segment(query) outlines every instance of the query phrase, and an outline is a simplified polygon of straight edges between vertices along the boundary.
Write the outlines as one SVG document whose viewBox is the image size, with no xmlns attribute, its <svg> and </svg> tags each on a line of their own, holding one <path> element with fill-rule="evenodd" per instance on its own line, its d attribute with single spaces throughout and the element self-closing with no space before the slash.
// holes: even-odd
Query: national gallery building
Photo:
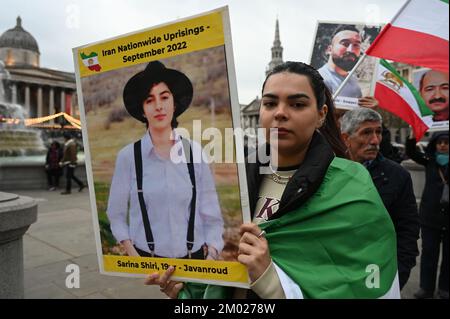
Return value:
<svg viewBox="0 0 450 319">
<path fill-rule="evenodd" d="M 79 118 L 79 112 L 76 108 L 76 86 L 74 73 L 59 71 L 40 67 L 40 53 L 38 44 L 34 37 L 22 27 L 22 19 L 18 17 L 15 27 L 8 30 L 0 35 L 0 60 L 4 64 L 6 72 L 4 72 L 1 79 L 4 83 L 5 102 L 22 105 L 26 111 L 26 118 L 37 118 L 55 114 L 55 113 L 64 112 Z"/>
</svg>

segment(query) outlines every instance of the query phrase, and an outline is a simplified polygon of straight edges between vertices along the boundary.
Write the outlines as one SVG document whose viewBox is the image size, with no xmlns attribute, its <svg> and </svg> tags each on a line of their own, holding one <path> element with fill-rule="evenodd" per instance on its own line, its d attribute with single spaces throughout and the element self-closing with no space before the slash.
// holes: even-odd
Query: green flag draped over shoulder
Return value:
<svg viewBox="0 0 450 319">
<path fill-rule="evenodd" d="M 305 298 L 377 298 L 386 294 L 391 288 L 397 272 L 396 240 L 394 227 L 368 172 L 362 165 L 335 157 L 329 168 L 321 186 L 314 196 L 296 211 L 264 224 L 273 260 L 285 273 L 299 285 Z M 370 269 L 374 269 L 373 265 L 379 268 L 379 277 L 372 282 Z M 376 281 L 379 278 L 379 288 L 373 287 Z"/>
<path fill-rule="evenodd" d="M 318 191 L 302 207 L 259 226 L 267 231 L 266 237 L 269 242 L 270 253 L 274 262 L 299 286 L 305 298 L 380 298 L 391 290 L 397 273 L 396 239 L 393 224 L 366 169 L 360 164 L 338 158 L 334 158 Z M 209 286 L 202 296 L 206 298 L 230 297 L 229 288 Z M 200 298 L 201 294 L 189 294 L 183 293 L 180 297 Z"/>
</svg>

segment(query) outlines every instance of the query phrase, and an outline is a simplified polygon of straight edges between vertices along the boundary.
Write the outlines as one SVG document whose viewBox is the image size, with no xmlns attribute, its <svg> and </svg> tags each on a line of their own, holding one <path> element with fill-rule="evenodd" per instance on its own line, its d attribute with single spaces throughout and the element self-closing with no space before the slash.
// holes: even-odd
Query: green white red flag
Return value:
<svg viewBox="0 0 450 319">
<path fill-rule="evenodd" d="M 92 52 L 88 55 L 86 55 L 83 51 L 80 55 L 82 59 L 84 65 L 90 69 L 88 70 L 99 72 L 101 69 L 101 67 L 98 60 L 98 55 L 96 52 Z"/>
<path fill-rule="evenodd" d="M 433 122 L 432 116 L 433 112 L 426 106 L 425 102 L 416 88 L 399 74 L 387 61 L 380 59 L 376 75 L 375 98 L 379 101 L 380 107 L 401 118 L 411 126 L 414 132 L 417 141 L 419 141 L 427 130 L 432 126 Z"/>
<path fill-rule="evenodd" d="M 449 73 L 449 7 L 448 0 L 409 0 L 394 18 L 391 23 L 387 24 L 365 53 L 368 55 L 403 63 L 426 67 L 439 71 Z"/>
</svg>

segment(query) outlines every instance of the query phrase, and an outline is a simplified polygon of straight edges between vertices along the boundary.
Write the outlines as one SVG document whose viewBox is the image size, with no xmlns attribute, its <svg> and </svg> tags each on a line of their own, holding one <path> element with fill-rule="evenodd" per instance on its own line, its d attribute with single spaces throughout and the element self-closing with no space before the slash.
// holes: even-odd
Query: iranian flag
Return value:
<svg viewBox="0 0 450 319">
<path fill-rule="evenodd" d="M 432 117 L 433 113 L 426 105 L 420 94 L 414 86 L 402 77 L 387 61 L 381 59 L 377 69 L 377 79 L 374 96 L 380 102 L 380 107 L 399 117 L 409 124 L 410 124 L 414 132 L 417 142 L 421 139 L 424 133 L 430 128 L 433 123 Z"/>
<path fill-rule="evenodd" d="M 449 7 L 448 0 L 409 0 L 394 18 L 391 23 L 387 24 L 366 52 L 366 54 L 398 62 L 426 67 L 439 71 L 449 73 Z"/>
<path fill-rule="evenodd" d="M 92 52 L 88 55 L 87 55 L 82 52 L 80 55 L 84 65 L 90 69 L 88 70 L 99 72 L 101 69 L 101 67 L 98 60 L 98 56 L 97 53 L 93 52 Z"/>
</svg>

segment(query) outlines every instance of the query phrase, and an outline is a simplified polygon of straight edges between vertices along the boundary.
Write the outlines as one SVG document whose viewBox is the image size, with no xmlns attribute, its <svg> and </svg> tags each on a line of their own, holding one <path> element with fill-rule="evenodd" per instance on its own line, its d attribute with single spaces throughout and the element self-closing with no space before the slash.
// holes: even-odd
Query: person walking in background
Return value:
<svg viewBox="0 0 450 319">
<path fill-rule="evenodd" d="M 411 177 L 408 171 L 395 162 L 384 157 L 379 150 L 382 140 L 382 118 L 380 114 L 368 108 L 359 108 L 345 112 L 341 119 L 341 130 L 343 139 L 353 160 L 362 164 L 367 168 L 389 214 L 394 224 L 397 240 L 397 254 L 400 289 L 406 284 L 409 278 L 411 269 L 416 265 L 416 258 L 419 254 L 417 243 L 419 235 L 419 220 L 416 202 Z"/>
<path fill-rule="evenodd" d="M 47 152 L 46 159 L 45 168 L 47 177 L 48 185 L 48 191 L 54 191 L 59 185 L 59 180 L 62 173 L 62 169 L 59 164 L 63 157 L 63 150 L 60 145 L 57 141 L 53 141 L 50 146 Z"/>
<path fill-rule="evenodd" d="M 80 193 L 86 186 L 83 182 L 74 175 L 74 173 L 77 163 L 77 145 L 75 140 L 69 132 L 64 132 L 63 136 L 65 140 L 64 148 L 63 157 L 59 165 L 66 168 L 66 187 L 65 191 L 60 194 L 66 195 L 71 193 L 71 188 L 72 184 L 71 183 L 72 179 L 78 184 Z"/>
<path fill-rule="evenodd" d="M 449 210 L 448 205 L 441 205 L 440 201 L 445 183 L 448 183 L 448 151 L 449 135 L 448 131 L 444 132 L 435 132 L 432 137 L 424 153 L 417 149 L 413 131 L 406 143 L 406 154 L 415 162 L 425 167 L 425 185 L 422 196 L 419 211 L 421 227 L 422 248 L 420 274 L 420 289 L 415 293 L 414 297 L 418 299 L 433 298 L 435 290 L 438 265 L 441 242 L 442 244 L 442 258 L 439 277 L 438 288 L 438 297 L 442 299 L 449 299 L 449 293 Z"/>
</svg>

